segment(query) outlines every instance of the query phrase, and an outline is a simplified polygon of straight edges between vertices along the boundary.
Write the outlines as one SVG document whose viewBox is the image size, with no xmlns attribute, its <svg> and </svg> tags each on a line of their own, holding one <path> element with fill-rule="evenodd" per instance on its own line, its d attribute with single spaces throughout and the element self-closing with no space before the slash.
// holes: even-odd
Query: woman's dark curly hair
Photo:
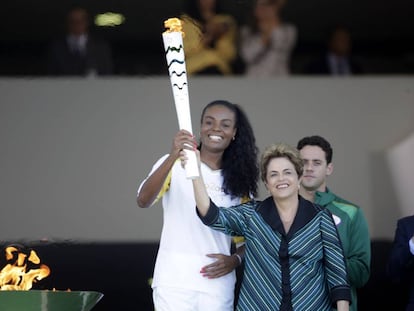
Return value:
<svg viewBox="0 0 414 311">
<path fill-rule="evenodd" d="M 252 195 L 257 197 L 257 185 L 259 173 L 258 160 L 257 161 L 258 150 L 255 137 L 250 123 L 245 113 L 239 105 L 223 100 L 217 100 L 208 104 L 203 110 L 201 116 L 201 123 L 205 114 L 206 110 L 213 106 L 223 106 L 234 112 L 236 118 L 235 126 L 237 130 L 235 138 L 226 149 L 223 154 L 222 165 L 221 169 L 223 178 L 223 189 L 226 194 L 229 194 L 233 197 L 239 197 Z"/>
</svg>

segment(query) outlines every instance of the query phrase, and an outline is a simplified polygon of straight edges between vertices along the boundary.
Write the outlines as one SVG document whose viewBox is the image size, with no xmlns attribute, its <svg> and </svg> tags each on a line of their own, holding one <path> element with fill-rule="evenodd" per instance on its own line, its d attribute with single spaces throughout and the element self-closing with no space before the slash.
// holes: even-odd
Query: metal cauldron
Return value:
<svg viewBox="0 0 414 311">
<path fill-rule="evenodd" d="M 26 291 L 22 290 L 0 291 L 0 310 L 3 311 L 90 311 L 99 301 L 103 297 L 102 293 L 94 291 L 59 291 L 37 290 L 30 290 Z"/>
</svg>

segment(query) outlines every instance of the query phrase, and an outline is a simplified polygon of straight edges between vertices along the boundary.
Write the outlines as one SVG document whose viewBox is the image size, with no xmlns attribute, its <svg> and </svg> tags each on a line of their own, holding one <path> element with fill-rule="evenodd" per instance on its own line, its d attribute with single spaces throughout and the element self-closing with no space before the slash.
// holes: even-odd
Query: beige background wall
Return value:
<svg viewBox="0 0 414 311">
<path fill-rule="evenodd" d="M 162 221 L 162 210 L 159 205 L 147 210 L 140 210 L 135 203 L 136 188 L 156 159 L 169 151 L 172 139 L 178 128 L 168 76 L 137 79 L 96 79 L 74 80 L 0 79 L 0 240 L 17 240 L 58 239 L 104 241 L 155 241 L 159 239 Z M 414 78 L 404 77 L 336 79 L 314 78 L 299 78 L 266 80 L 195 78 L 189 80 L 194 130 L 198 134 L 199 116 L 204 105 L 215 99 L 226 99 L 243 105 L 252 122 L 260 150 L 272 142 L 284 141 L 294 145 L 303 135 L 318 134 L 325 136 L 333 144 L 335 170 L 328 184 L 334 191 L 362 207 L 368 220 L 372 238 L 392 238 L 396 221 L 402 214 L 396 199 L 385 151 L 414 132 Z M 261 198 L 265 195 L 262 187 Z"/>
</svg>

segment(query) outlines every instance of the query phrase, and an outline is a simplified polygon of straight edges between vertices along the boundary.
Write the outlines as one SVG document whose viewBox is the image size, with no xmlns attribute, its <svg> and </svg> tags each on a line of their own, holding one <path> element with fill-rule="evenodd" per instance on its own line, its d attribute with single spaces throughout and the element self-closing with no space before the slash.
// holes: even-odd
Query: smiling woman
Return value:
<svg viewBox="0 0 414 311">
<path fill-rule="evenodd" d="M 299 196 L 299 182 L 303 172 L 303 163 L 297 150 L 285 144 L 277 144 L 269 147 L 264 151 L 261 161 L 261 177 L 271 195 L 262 202 L 252 201 L 225 209 L 219 208 L 211 201 L 204 185 L 202 177 L 193 180 L 193 185 L 197 207 L 201 220 L 207 225 L 214 229 L 230 235 L 244 236 L 246 241 L 245 267 L 237 310 L 246 311 L 278 309 L 283 310 L 331 310 L 333 304 L 340 310 L 349 310 L 350 292 L 346 271 L 345 260 L 335 225 L 329 212 Z M 307 295 L 312 291 L 314 295 Z"/>
<path fill-rule="evenodd" d="M 292 223 L 296 215 L 298 207 L 298 199 L 299 179 L 298 174 L 292 162 L 287 158 L 273 158 L 268 162 L 266 175 L 265 186 L 273 197 L 275 202 L 281 219 L 284 226 L 285 232 L 289 232 Z M 293 204 L 290 204 L 291 199 Z"/>
<path fill-rule="evenodd" d="M 193 135 L 189 131 L 181 130 L 174 137 L 170 153 L 159 159 L 138 189 L 137 202 L 140 207 L 149 207 L 162 197 L 164 212 L 163 226 L 159 251 L 157 257 L 152 285 L 154 302 L 156 310 L 166 310 L 233 311 L 236 276 L 234 270 L 242 261 L 244 247 L 239 247 L 236 254 L 231 255 L 231 238 L 209 228 L 200 223 L 195 210 L 195 201 L 191 189 L 191 182 L 187 177 L 179 160 L 180 156 L 187 158 L 183 150 L 196 150 L 197 145 Z M 201 116 L 199 153 L 201 161 L 200 170 L 208 186 L 208 193 L 217 204 L 225 207 L 241 203 L 243 198 L 256 195 L 258 174 L 257 149 L 251 125 L 243 111 L 239 106 L 223 100 L 210 102 L 204 109 Z"/>
</svg>

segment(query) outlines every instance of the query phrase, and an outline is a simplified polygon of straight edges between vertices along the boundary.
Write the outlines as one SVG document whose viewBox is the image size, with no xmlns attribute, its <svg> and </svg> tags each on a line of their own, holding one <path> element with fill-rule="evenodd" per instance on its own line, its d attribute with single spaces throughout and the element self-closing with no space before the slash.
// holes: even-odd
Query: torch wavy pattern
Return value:
<svg viewBox="0 0 414 311">
<path fill-rule="evenodd" d="M 173 46 L 168 46 L 168 47 L 165 52 L 166 54 L 170 51 L 178 52 L 182 51 L 180 50 L 183 49 L 183 45 L 180 45 L 178 48 Z"/>
<path fill-rule="evenodd" d="M 180 91 L 181 90 L 185 87 L 184 86 L 188 85 L 186 84 L 188 83 L 184 82 L 181 87 L 177 84 L 175 83 L 174 82 L 173 87 L 177 87 Z"/>
<path fill-rule="evenodd" d="M 174 59 L 168 64 L 168 68 L 170 68 L 172 64 L 173 65 L 175 63 L 184 64 L 185 62 L 183 59 L 182 61 L 175 59 Z"/>
<path fill-rule="evenodd" d="M 185 74 L 186 74 L 186 71 L 183 70 L 181 73 L 177 73 L 175 70 L 170 73 L 171 76 L 174 75 L 178 77 L 180 77 Z"/>
</svg>

